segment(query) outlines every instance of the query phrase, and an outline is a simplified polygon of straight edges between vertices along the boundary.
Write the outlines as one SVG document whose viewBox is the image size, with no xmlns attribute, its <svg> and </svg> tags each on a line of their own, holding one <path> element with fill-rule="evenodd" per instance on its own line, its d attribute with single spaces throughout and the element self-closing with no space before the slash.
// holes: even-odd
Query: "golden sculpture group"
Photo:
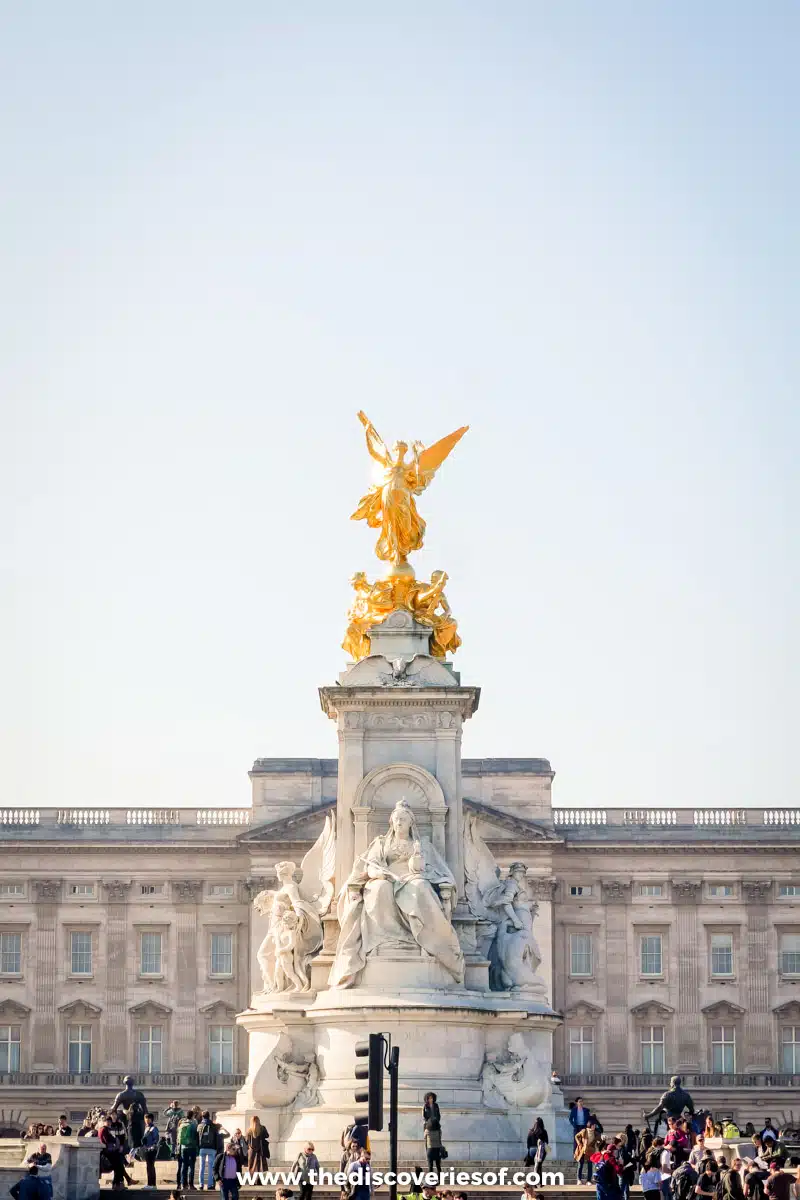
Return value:
<svg viewBox="0 0 800 1200">
<path fill-rule="evenodd" d="M 356 661 L 370 654 L 368 629 L 382 621 L 398 608 L 411 613 L 418 622 L 431 628 L 430 653 L 438 659 L 455 652 L 462 642 L 443 590 L 449 576 L 443 571 L 433 571 L 430 581 L 418 581 L 407 555 L 422 547 L 426 526 L 417 509 L 414 497 L 422 493 L 432 480 L 436 471 L 469 427 L 462 427 L 429 447 L 417 441 L 411 445 L 411 460 L 405 458 L 410 446 L 400 441 L 389 450 L 363 411 L 358 416 L 365 428 L 368 452 L 381 468 L 381 480 L 369 489 L 350 519 L 366 520 L 369 526 L 381 530 L 375 550 L 378 558 L 390 565 L 385 577 L 370 584 L 364 572 L 358 572 L 351 579 L 356 595 L 348 614 L 349 623 L 343 647 Z"/>
</svg>

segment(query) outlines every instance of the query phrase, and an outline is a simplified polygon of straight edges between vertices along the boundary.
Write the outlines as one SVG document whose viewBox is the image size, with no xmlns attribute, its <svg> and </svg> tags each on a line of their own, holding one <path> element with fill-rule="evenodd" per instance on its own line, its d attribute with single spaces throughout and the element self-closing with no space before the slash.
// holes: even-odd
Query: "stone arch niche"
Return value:
<svg viewBox="0 0 800 1200">
<path fill-rule="evenodd" d="M 356 789 L 352 810 L 355 824 L 355 855 L 364 854 L 373 838 L 387 832 L 390 813 L 403 797 L 415 815 L 421 835 L 429 838 L 437 850 L 445 857 L 445 822 L 448 809 L 442 788 L 434 776 L 424 768 L 410 763 L 397 763 L 375 768 L 364 777 Z"/>
</svg>

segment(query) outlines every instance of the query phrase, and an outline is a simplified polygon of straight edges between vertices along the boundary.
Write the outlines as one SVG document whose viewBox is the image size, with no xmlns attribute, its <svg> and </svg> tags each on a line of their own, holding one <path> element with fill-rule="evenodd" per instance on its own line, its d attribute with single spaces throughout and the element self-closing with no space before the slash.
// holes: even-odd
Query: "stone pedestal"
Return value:
<svg viewBox="0 0 800 1200">
<path fill-rule="evenodd" d="M 355 1044 L 371 1032 L 383 1032 L 400 1051 L 400 1087 L 399 1156 L 403 1164 L 425 1163 L 422 1142 L 422 1105 L 425 1092 L 436 1091 L 442 1112 L 443 1138 L 453 1164 L 475 1161 L 520 1161 L 532 1118 L 541 1114 L 552 1132 L 564 1100 L 551 1098 L 550 1082 L 552 1031 L 559 1021 L 546 1004 L 524 1003 L 508 994 L 445 990 L 401 990 L 396 996 L 385 979 L 382 988 L 368 986 L 293 999 L 277 997 L 257 1000 L 259 1006 L 238 1017 L 250 1034 L 250 1072 L 232 1111 L 218 1115 L 224 1126 L 242 1125 L 256 1112 L 270 1130 L 273 1161 L 292 1161 L 307 1140 L 313 1140 L 321 1162 L 329 1164 L 339 1159 L 341 1134 L 355 1113 Z M 376 1161 L 388 1159 L 388 1133 L 370 1135 Z"/>
</svg>

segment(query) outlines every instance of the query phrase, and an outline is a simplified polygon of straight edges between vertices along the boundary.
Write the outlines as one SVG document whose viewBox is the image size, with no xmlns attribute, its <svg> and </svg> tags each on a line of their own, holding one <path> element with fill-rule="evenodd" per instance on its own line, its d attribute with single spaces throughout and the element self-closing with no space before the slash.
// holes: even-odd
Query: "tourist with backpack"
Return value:
<svg viewBox="0 0 800 1200">
<path fill-rule="evenodd" d="M 200 1167 L 199 1178 L 199 1190 L 214 1190 L 213 1168 L 214 1162 L 220 1148 L 220 1127 L 213 1121 L 209 1111 L 204 1111 L 197 1129 Z"/>
<path fill-rule="evenodd" d="M 189 1114 L 180 1121 L 177 1132 L 178 1150 L 178 1187 L 194 1190 L 195 1184 L 195 1165 L 199 1148 L 198 1131 L 198 1124 L 191 1109 Z"/>
</svg>

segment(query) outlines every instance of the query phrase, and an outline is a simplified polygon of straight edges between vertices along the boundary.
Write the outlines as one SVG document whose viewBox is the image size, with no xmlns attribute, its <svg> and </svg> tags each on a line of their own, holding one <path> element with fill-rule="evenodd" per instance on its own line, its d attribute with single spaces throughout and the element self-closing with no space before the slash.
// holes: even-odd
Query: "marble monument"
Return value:
<svg viewBox="0 0 800 1200">
<path fill-rule="evenodd" d="M 345 645 L 354 657 L 335 684 L 319 689 L 323 711 L 338 725 L 339 765 L 336 807 L 298 871 L 294 862 L 277 863 L 275 887 L 262 890 L 254 901 L 254 921 L 262 924 L 251 1005 L 236 1018 L 249 1034 L 249 1074 L 232 1110 L 219 1118 L 230 1128 L 257 1113 L 270 1130 L 275 1161 L 290 1160 L 310 1137 L 322 1161 L 338 1157 L 341 1133 L 354 1114 L 354 1045 L 369 1032 L 383 1032 L 400 1048 L 400 1159 L 408 1163 L 422 1159 L 422 1096 L 435 1090 L 443 1111 L 443 1140 L 455 1162 L 520 1158 L 532 1118 L 542 1114 L 553 1139 L 565 1138 L 563 1099 L 551 1083 L 552 1036 L 561 1019 L 548 1003 L 538 939 L 552 938 L 528 889 L 525 864 L 512 862 L 504 879 L 481 834 L 481 818 L 462 810 L 461 743 L 463 725 L 478 708 L 479 688 L 464 685 L 445 655 L 461 645 L 448 605 L 440 614 L 442 572 L 436 573 L 437 605 L 430 607 L 431 584 L 418 584 L 406 555 L 421 546 L 425 528 L 412 497 L 423 490 L 465 429 L 428 448 L 414 442 L 409 463 L 404 442 L 388 450 L 362 413 L 369 451 L 381 464 L 384 480 L 369 492 L 353 515 L 381 531 L 376 553 L 389 566 L 385 578 L 367 592 L 357 576 L 358 623 L 353 614 Z M 376 1158 L 381 1160 L 384 1134 L 372 1138 Z"/>
</svg>

